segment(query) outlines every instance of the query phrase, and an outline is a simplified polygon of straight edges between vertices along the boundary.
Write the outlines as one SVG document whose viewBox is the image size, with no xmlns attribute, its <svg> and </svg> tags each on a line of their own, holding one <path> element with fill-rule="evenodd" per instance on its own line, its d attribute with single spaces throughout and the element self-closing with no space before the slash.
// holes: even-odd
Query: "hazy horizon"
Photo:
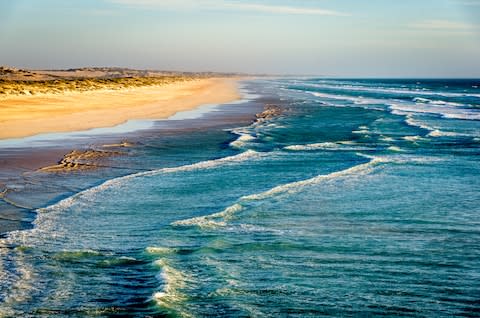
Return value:
<svg viewBox="0 0 480 318">
<path fill-rule="evenodd" d="M 405 1 L 377 0 L 366 3 L 352 0 L 252 1 L 168 0 L 131 0 L 71 1 L 49 0 L 40 2 L 31 0 L 0 0 L 0 65 L 36 69 L 60 69 L 84 67 L 114 67 L 199 72 L 204 71 L 279 74 L 336 77 L 480 78 L 480 0 L 443 0 Z"/>
</svg>

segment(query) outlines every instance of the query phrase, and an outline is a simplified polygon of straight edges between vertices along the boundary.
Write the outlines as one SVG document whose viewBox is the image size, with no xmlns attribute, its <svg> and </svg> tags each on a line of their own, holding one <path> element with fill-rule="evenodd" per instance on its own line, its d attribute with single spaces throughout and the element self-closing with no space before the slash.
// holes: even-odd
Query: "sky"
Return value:
<svg viewBox="0 0 480 318">
<path fill-rule="evenodd" d="M 91 66 L 114 66 L 144 69 L 314 75 L 338 77 L 480 77 L 480 0 L 226 0 L 0 0 L 0 65 L 38 69 L 58 69 Z"/>
</svg>

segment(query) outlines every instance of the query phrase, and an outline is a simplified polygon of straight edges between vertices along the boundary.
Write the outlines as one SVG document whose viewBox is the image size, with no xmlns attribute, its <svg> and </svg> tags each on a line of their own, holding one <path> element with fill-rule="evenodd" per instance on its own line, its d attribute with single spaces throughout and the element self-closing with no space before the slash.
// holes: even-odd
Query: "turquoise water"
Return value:
<svg viewBox="0 0 480 318">
<path fill-rule="evenodd" d="M 2 242 L 0 252 L 0 316 L 64 317 L 167 316 L 193 317 L 214 316 L 248 317 L 257 316 L 364 316 L 391 315 L 419 317 L 477 316 L 480 310 L 480 163 L 480 81 L 462 80 L 363 80 L 287 79 L 257 81 L 249 85 L 252 92 L 276 100 L 275 116 L 268 116 L 243 127 L 212 128 L 201 134 L 192 133 L 166 139 L 150 137 L 155 147 L 144 148 L 139 154 L 144 165 L 157 168 L 112 179 L 40 210 L 31 230 L 11 232 Z"/>
</svg>

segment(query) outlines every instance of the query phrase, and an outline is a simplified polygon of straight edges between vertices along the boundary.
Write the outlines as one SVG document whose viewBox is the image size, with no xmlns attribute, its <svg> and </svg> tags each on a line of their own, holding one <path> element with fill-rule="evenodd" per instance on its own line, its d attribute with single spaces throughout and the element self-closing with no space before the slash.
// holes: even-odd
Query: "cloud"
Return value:
<svg viewBox="0 0 480 318">
<path fill-rule="evenodd" d="M 214 0 L 175 0 L 177 1 L 169 0 L 109 0 L 113 3 L 132 6 L 154 7 L 166 9 L 178 9 L 182 10 L 189 9 L 225 10 L 255 12 L 259 12 L 273 14 L 302 15 L 338 16 L 350 16 L 348 14 L 332 10 L 328 10 L 319 8 L 313 8 L 293 6 L 286 6 L 270 5 L 254 3 L 244 3 L 222 0 L 212 1 Z"/>
<path fill-rule="evenodd" d="M 316 8 L 293 7 L 289 6 L 280 6 L 266 5 L 247 3 L 243 4 L 239 3 L 225 3 L 224 6 L 229 7 L 235 9 L 251 11 L 263 12 L 267 13 L 280 14 L 286 14 L 309 15 L 314 15 L 337 16 L 347 16 L 348 14 L 343 13 L 335 11 Z"/>
<path fill-rule="evenodd" d="M 456 0 L 456 4 L 458 4 L 466 6 L 480 6 L 480 0 Z"/>
<path fill-rule="evenodd" d="M 410 25 L 411 28 L 426 30 L 450 31 L 467 31 L 471 30 L 475 28 L 475 26 L 470 24 L 460 22 L 445 20 L 425 20 Z"/>
</svg>

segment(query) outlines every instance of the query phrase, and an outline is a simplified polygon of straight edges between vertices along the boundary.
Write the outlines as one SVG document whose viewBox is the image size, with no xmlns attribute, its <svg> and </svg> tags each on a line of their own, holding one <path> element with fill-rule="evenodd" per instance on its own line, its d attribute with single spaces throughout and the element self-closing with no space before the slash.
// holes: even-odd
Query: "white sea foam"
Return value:
<svg viewBox="0 0 480 318">
<path fill-rule="evenodd" d="M 301 145 L 292 145 L 284 147 L 285 150 L 296 151 L 313 151 L 317 150 L 346 151 L 363 151 L 373 150 L 375 149 L 366 147 L 360 146 L 355 146 L 355 143 L 339 142 L 324 142 L 322 143 L 316 143 Z"/>
<path fill-rule="evenodd" d="M 236 140 L 233 141 L 228 145 L 234 148 L 240 149 L 245 148 L 245 147 L 248 143 L 253 141 L 257 139 L 254 132 L 255 127 L 262 124 L 258 122 L 254 122 L 254 123 L 248 126 L 242 127 L 238 127 L 233 129 L 229 129 L 225 130 L 227 131 L 238 136 Z"/>
<path fill-rule="evenodd" d="M 467 134 L 466 134 L 455 132 L 441 130 L 437 127 L 431 126 L 421 121 L 414 119 L 412 115 L 410 114 L 406 116 L 406 120 L 405 121 L 408 125 L 421 128 L 429 131 L 430 132 L 426 135 L 429 137 L 439 137 L 446 136 L 453 137 L 457 136 L 458 137 L 462 136 L 467 137 L 471 135 Z M 403 139 L 411 141 L 417 141 L 423 139 L 422 137 L 418 136 L 407 136 L 403 137 Z"/>
<path fill-rule="evenodd" d="M 294 193 L 299 191 L 306 186 L 316 184 L 325 181 L 354 174 L 364 174 L 370 172 L 373 167 L 383 161 L 379 158 L 375 158 L 369 162 L 362 164 L 343 170 L 335 172 L 325 175 L 319 175 L 315 177 L 308 179 L 285 184 L 277 186 L 271 189 L 261 193 L 249 195 L 242 197 L 241 200 L 249 201 L 256 200 L 261 200 L 273 196 L 286 193 Z"/>
<path fill-rule="evenodd" d="M 390 142 L 394 141 L 394 139 L 390 137 L 386 136 L 384 136 L 380 138 L 380 140 Z"/>
<path fill-rule="evenodd" d="M 436 105 L 420 103 L 415 104 L 405 103 L 390 103 L 389 106 L 393 114 L 398 114 L 402 115 L 419 113 L 422 114 L 430 114 L 439 115 L 445 118 L 455 119 L 470 120 L 480 120 L 480 112 L 474 109 L 456 107 L 456 106 L 451 107 L 447 105 Z"/>
<path fill-rule="evenodd" d="M 400 148 L 396 146 L 391 146 L 387 148 L 389 151 L 400 152 L 402 152 L 405 151 Z"/>
<path fill-rule="evenodd" d="M 183 317 L 192 317 L 189 313 L 181 309 L 179 305 L 185 301 L 188 297 L 181 291 L 188 284 L 194 283 L 192 277 L 176 269 L 165 259 L 160 259 L 155 261 L 155 265 L 161 268 L 161 272 L 156 277 L 163 286 L 161 290 L 154 293 L 152 298 L 159 306 L 177 311 Z"/>
<path fill-rule="evenodd" d="M 196 217 L 178 221 L 172 223 L 171 225 L 176 226 L 198 226 L 202 228 L 213 228 L 226 226 L 227 224 L 226 222 L 232 218 L 234 214 L 239 212 L 243 210 L 243 205 L 236 203 L 219 212 L 204 216 Z"/>
<path fill-rule="evenodd" d="M 431 101 L 430 99 L 419 97 L 417 97 L 413 99 L 415 102 L 422 103 L 430 103 Z"/>
<path fill-rule="evenodd" d="M 346 145 L 354 145 L 358 144 L 354 141 L 352 140 L 349 140 L 345 141 L 340 141 L 339 143 Z"/>
<path fill-rule="evenodd" d="M 448 137 L 452 137 L 463 136 L 463 134 L 453 132 L 449 132 L 438 130 L 433 130 L 426 136 L 433 137 L 441 137 L 443 136 Z"/>
<path fill-rule="evenodd" d="M 480 112 L 468 111 L 470 112 L 458 113 L 444 113 L 441 115 L 445 118 L 452 119 L 471 120 L 480 120 Z"/>
<path fill-rule="evenodd" d="M 390 113 L 394 115 L 402 116 L 406 116 L 411 115 L 411 114 L 407 112 L 399 111 L 400 110 L 390 108 Z"/>
<path fill-rule="evenodd" d="M 406 116 L 405 121 L 408 125 L 415 127 L 421 128 L 425 130 L 432 131 L 436 130 L 436 128 L 432 127 L 421 121 L 417 120 L 413 118 L 412 114 L 405 114 L 407 115 L 401 114 L 405 116 Z"/>
<path fill-rule="evenodd" d="M 422 136 L 415 135 L 413 136 L 405 136 L 401 138 L 403 139 L 411 142 L 415 142 L 426 139 L 421 137 Z"/>
<path fill-rule="evenodd" d="M 285 232 L 289 232 L 289 230 L 282 230 L 276 229 L 269 227 L 265 227 L 252 224 L 244 224 L 238 224 L 238 227 L 232 228 L 232 230 L 236 232 L 249 233 L 256 233 L 254 232 L 263 233 L 272 233 L 277 235 L 281 235 L 287 233 Z"/>
<path fill-rule="evenodd" d="M 81 197 L 84 198 L 102 191 L 113 186 L 122 184 L 126 181 L 134 178 L 154 176 L 165 173 L 171 173 L 189 171 L 208 169 L 232 163 L 236 163 L 263 156 L 263 154 L 252 150 L 248 150 L 244 152 L 236 155 L 211 160 L 203 161 L 196 163 L 177 167 L 156 169 L 151 171 L 141 172 L 109 180 L 97 186 L 85 190 L 45 208 L 38 209 L 39 214 L 34 222 L 36 224 L 41 223 L 41 218 L 42 212 L 48 212 L 54 210 L 62 210 L 69 207 Z"/>
<path fill-rule="evenodd" d="M 347 105 L 325 104 L 332 107 L 355 107 L 370 110 L 384 111 L 385 108 L 372 106 L 375 105 L 381 105 L 385 104 L 385 100 L 368 98 L 361 97 L 355 97 L 342 95 L 330 94 L 314 92 L 308 92 L 316 97 L 339 100 L 349 101 L 353 103 L 351 105 Z M 324 102 L 320 102 L 324 104 Z"/>
<path fill-rule="evenodd" d="M 433 137 L 450 136 L 450 137 L 457 136 L 468 136 L 470 135 L 460 133 L 440 130 L 438 127 L 431 126 L 426 123 L 419 120 L 414 119 L 412 115 L 408 114 L 406 117 L 405 122 L 409 125 L 414 127 L 418 127 L 428 131 L 430 132 L 426 135 L 429 137 Z M 422 137 L 418 136 L 407 136 L 403 137 L 403 139 L 411 141 L 417 141 L 423 139 Z"/>
<path fill-rule="evenodd" d="M 288 150 L 299 151 L 303 151 L 325 149 L 329 149 L 327 150 L 333 149 L 337 149 L 341 146 L 339 144 L 331 142 L 325 142 L 323 143 L 317 143 L 301 145 L 292 145 L 284 147 L 284 149 Z"/>
<path fill-rule="evenodd" d="M 246 133 L 242 133 L 237 139 L 229 144 L 231 147 L 238 148 L 243 148 L 247 143 L 256 139 L 255 137 L 251 135 Z"/>
<path fill-rule="evenodd" d="M 419 103 L 429 104 L 438 105 L 451 106 L 456 107 L 458 107 L 467 106 L 464 104 L 452 102 L 449 102 L 441 100 L 434 100 L 426 98 L 417 97 L 413 99 L 414 102 Z"/>
<path fill-rule="evenodd" d="M 466 108 L 467 105 L 452 102 L 448 102 L 441 100 L 434 100 L 420 97 L 414 98 L 414 102 L 403 102 L 399 101 L 395 103 L 391 103 L 392 100 L 386 99 L 377 99 L 333 94 L 314 92 L 309 92 L 313 95 L 318 97 L 332 99 L 350 101 L 357 105 L 380 104 L 384 104 L 389 105 L 390 109 L 393 114 L 405 115 L 411 113 L 418 113 L 439 115 L 445 118 L 453 119 L 472 120 L 480 120 L 480 113 L 478 110 L 470 108 Z"/>
<path fill-rule="evenodd" d="M 359 97 L 354 97 L 342 95 L 331 94 L 315 92 L 311 92 L 311 94 L 317 97 L 332 99 L 341 100 L 348 100 L 354 102 L 359 102 L 363 99 Z"/>
<path fill-rule="evenodd" d="M 391 164 L 428 164 L 440 162 L 446 160 L 438 157 L 430 156 L 422 156 L 411 154 L 394 154 L 390 155 L 374 156 L 366 154 L 358 153 L 358 155 L 372 160 L 376 160 L 378 164 L 388 163 Z"/>
<path fill-rule="evenodd" d="M 304 85 L 319 88 L 335 89 L 351 91 L 364 91 L 378 93 L 378 92 L 383 93 L 409 95 L 432 96 L 457 97 L 475 97 L 480 98 L 480 94 L 470 93 L 467 92 L 463 93 L 459 93 L 440 91 L 432 91 L 424 89 L 404 89 L 381 87 L 368 87 L 356 85 L 345 85 L 317 84 L 302 84 Z"/>
<path fill-rule="evenodd" d="M 147 253 L 152 254 L 171 254 L 176 253 L 178 249 L 169 247 L 148 247 L 145 249 Z"/>
<path fill-rule="evenodd" d="M 365 98 L 361 96 L 357 97 L 342 95 L 323 93 L 315 92 L 311 92 L 311 94 L 317 97 L 331 99 L 340 100 L 344 100 L 353 102 L 355 104 L 359 105 L 378 104 L 382 104 L 384 101 L 380 99 L 366 98 Z"/>
<path fill-rule="evenodd" d="M 28 302 L 32 297 L 34 289 L 33 282 L 36 276 L 35 269 L 26 258 L 23 252 L 17 252 L 14 258 L 9 260 L 12 262 L 8 265 L 16 269 L 14 272 L 2 269 L 1 281 L 2 287 L 0 290 L 2 290 L 0 306 L 0 317 L 18 317 L 22 315 L 16 312 L 12 307 L 15 304 Z M 2 254 L 2 265 L 6 265 L 3 263 L 8 259 Z M 4 291 L 9 293 L 3 294 Z M 4 288 L 8 286 L 8 289 Z"/>
<path fill-rule="evenodd" d="M 360 129 L 362 130 L 356 130 L 352 131 L 352 133 L 357 134 L 362 134 L 366 135 L 371 134 L 371 131 L 364 129 Z"/>
<path fill-rule="evenodd" d="M 222 165 L 230 163 L 235 163 L 251 159 L 260 157 L 261 155 L 260 153 L 253 150 L 248 150 L 244 152 L 236 155 L 212 160 L 210 160 L 183 166 L 170 168 L 164 168 L 149 172 L 143 173 L 149 176 L 153 175 L 157 175 L 163 173 L 168 173 L 184 171 L 200 170 L 204 169 L 213 168 Z"/>
</svg>

